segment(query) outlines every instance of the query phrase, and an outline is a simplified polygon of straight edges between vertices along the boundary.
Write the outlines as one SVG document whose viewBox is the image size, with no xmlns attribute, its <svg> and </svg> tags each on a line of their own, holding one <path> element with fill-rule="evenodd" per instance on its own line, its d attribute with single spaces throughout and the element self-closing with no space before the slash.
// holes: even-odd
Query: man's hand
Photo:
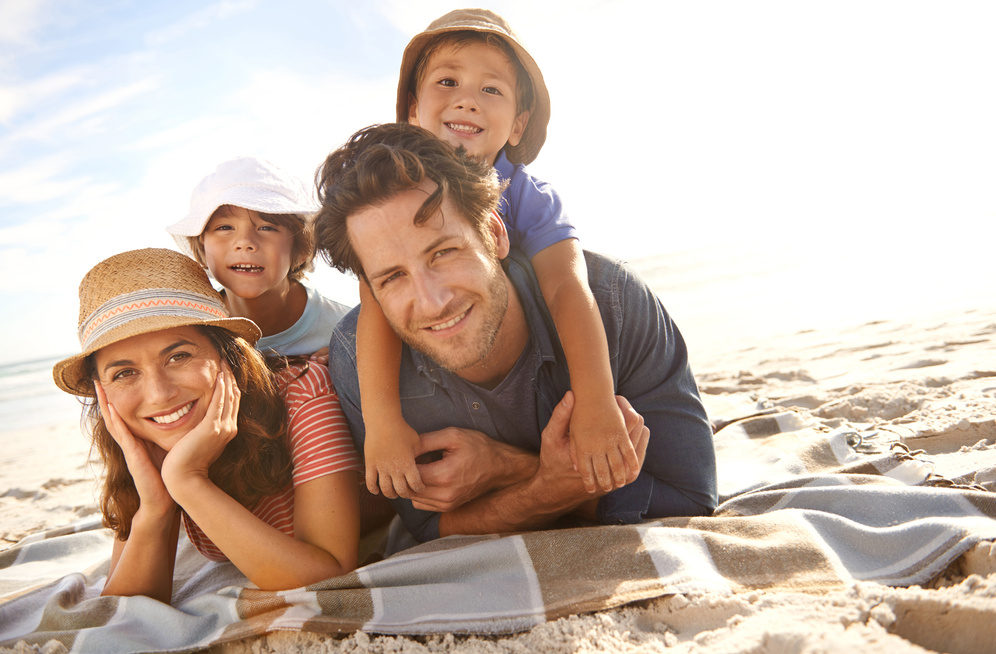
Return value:
<svg viewBox="0 0 996 654">
<path fill-rule="evenodd" d="M 639 414 L 625 397 L 617 395 L 616 400 L 619 407 L 622 412 L 628 433 L 637 458 L 637 463 L 636 467 L 627 478 L 626 484 L 635 481 L 644 463 L 650 436 L 650 430 L 646 427 L 643 416 Z"/>
<path fill-rule="evenodd" d="M 572 510 L 593 497 L 600 497 L 610 491 L 602 489 L 592 494 L 587 490 L 581 475 L 574 467 L 568 430 L 575 402 L 573 392 L 569 390 L 555 409 L 542 435 L 539 467 L 533 484 L 537 489 L 537 496 L 542 490 L 542 499 L 554 506 L 569 507 L 563 514 Z M 628 441 L 636 456 L 636 468 L 628 468 L 623 485 L 631 483 L 636 479 L 643 464 L 649 439 L 649 429 L 645 427 L 644 419 L 623 396 L 616 396 L 616 402 L 621 412 L 628 436 Z"/>
<path fill-rule="evenodd" d="M 502 533 L 542 528 L 559 517 L 572 512 L 593 509 L 594 499 L 606 493 L 600 490 L 593 496 L 586 491 L 581 476 L 571 461 L 568 430 L 574 407 L 574 394 L 569 391 L 555 409 L 541 436 L 541 448 L 539 456 L 493 440 L 474 430 L 450 428 L 422 435 L 422 451 L 441 451 L 441 460 L 419 466 L 427 490 L 413 498 L 413 507 L 441 513 L 439 527 L 441 535 L 460 533 Z M 621 411 L 630 441 L 642 468 L 650 435 L 643 419 L 624 397 L 617 396 L 616 401 Z M 626 484 L 637 478 L 638 472 L 627 476 Z"/>
<path fill-rule="evenodd" d="M 434 433 L 423 446 L 427 450 L 444 448 L 442 462 L 422 465 L 422 475 L 427 484 L 426 498 L 415 504 L 416 508 L 440 512 L 439 535 L 504 533 L 544 528 L 559 517 L 574 512 L 584 513 L 586 518 L 595 510 L 597 497 L 606 493 L 589 494 L 571 460 L 568 430 L 575 403 L 574 394 L 569 391 L 555 409 L 541 436 L 540 457 L 491 440 L 478 432 L 453 428 Z M 629 438 L 641 467 L 645 456 L 650 434 L 642 419 L 625 398 L 617 397 Z M 627 483 L 636 479 L 637 473 L 627 477 Z"/>
<path fill-rule="evenodd" d="M 415 509 L 439 512 L 448 512 L 493 490 L 508 486 L 530 476 L 535 469 L 535 457 L 505 444 L 495 441 L 478 431 L 454 427 L 426 433 L 421 435 L 421 453 L 437 452 L 442 454 L 442 459 L 418 465 L 426 489 L 412 497 Z"/>
</svg>

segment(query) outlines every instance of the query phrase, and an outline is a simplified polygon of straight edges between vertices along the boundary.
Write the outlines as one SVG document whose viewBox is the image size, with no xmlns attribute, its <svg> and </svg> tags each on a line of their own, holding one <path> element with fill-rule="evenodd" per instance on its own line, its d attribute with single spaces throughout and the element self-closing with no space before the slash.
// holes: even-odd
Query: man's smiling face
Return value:
<svg viewBox="0 0 996 654">
<path fill-rule="evenodd" d="M 349 216 L 347 223 L 349 238 L 361 262 L 366 279 L 386 318 L 399 337 L 411 347 L 427 355 L 443 367 L 458 374 L 495 360 L 495 349 L 508 306 L 510 287 L 499 260 L 508 253 L 507 236 L 499 220 L 491 226 L 496 238 L 494 247 L 488 247 L 479 234 L 446 197 L 441 204 L 441 212 L 419 225 L 413 223 L 416 212 L 436 186 L 426 181 L 418 188 L 397 193 L 385 202 L 365 208 Z"/>
</svg>

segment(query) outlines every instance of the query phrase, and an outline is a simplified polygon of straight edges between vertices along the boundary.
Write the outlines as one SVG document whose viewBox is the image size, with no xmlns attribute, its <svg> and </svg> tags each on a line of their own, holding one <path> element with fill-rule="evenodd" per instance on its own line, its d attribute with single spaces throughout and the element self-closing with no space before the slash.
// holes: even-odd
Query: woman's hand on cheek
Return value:
<svg viewBox="0 0 996 654">
<path fill-rule="evenodd" d="M 241 394 L 230 368 L 223 362 L 216 381 L 213 394 L 209 401 L 204 418 L 174 445 L 163 462 L 162 473 L 167 485 L 182 483 L 182 479 L 194 477 L 207 479 L 210 465 L 219 458 L 227 445 L 237 433 L 237 422 Z"/>
<path fill-rule="evenodd" d="M 95 390 L 106 428 L 121 449 L 140 498 L 140 509 L 171 514 L 176 506 L 163 481 L 160 470 L 166 452 L 158 446 L 134 436 L 114 408 L 107 401 L 106 395 L 100 383 L 95 381 Z"/>
</svg>

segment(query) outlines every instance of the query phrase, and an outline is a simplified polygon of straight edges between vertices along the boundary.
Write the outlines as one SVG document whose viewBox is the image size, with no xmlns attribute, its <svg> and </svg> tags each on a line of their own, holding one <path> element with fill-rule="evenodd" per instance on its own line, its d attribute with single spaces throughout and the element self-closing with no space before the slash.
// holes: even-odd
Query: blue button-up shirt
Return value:
<svg viewBox="0 0 996 654">
<path fill-rule="evenodd" d="M 605 327 L 616 394 L 626 397 L 651 431 L 645 462 L 637 480 L 605 495 L 599 500 L 598 517 L 603 524 L 633 523 L 645 518 L 710 514 L 717 503 L 715 456 L 710 426 L 688 363 L 686 346 L 679 331 L 650 287 L 623 264 L 592 252 L 585 252 L 589 281 Z M 507 274 L 519 296 L 531 336 L 519 367 L 527 360 L 531 370 L 516 373 L 516 377 L 531 380 L 535 403 L 535 420 L 515 420 L 533 428 L 499 431 L 508 420 L 492 419 L 493 392 L 471 385 L 422 354 L 404 345 L 399 385 L 403 417 L 419 434 L 452 426 L 478 430 L 492 438 L 538 454 L 541 432 L 556 405 L 570 388 L 569 372 L 556 329 L 542 296 L 536 276 L 526 256 L 514 250 L 504 262 Z M 358 448 L 362 451 L 365 433 L 361 410 L 356 362 L 357 307 L 339 322 L 331 338 L 329 366 L 344 411 Z M 439 537 L 438 513 L 415 509 L 408 499 L 392 500 L 407 529 L 421 542 Z"/>
</svg>

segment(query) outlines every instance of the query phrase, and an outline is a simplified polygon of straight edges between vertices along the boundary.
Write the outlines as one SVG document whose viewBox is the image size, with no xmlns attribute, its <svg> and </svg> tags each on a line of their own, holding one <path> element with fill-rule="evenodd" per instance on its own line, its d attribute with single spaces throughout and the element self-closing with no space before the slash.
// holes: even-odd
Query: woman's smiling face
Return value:
<svg viewBox="0 0 996 654">
<path fill-rule="evenodd" d="M 134 336 L 105 347 L 95 353 L 95 369 L 108 401 L 134 435 L 156 444 L 168 451 L 204 417 L 216 384 L 221 364 L 220 354 L 206 334 L 196 326 L 184 326 Z"/>
</svg>

